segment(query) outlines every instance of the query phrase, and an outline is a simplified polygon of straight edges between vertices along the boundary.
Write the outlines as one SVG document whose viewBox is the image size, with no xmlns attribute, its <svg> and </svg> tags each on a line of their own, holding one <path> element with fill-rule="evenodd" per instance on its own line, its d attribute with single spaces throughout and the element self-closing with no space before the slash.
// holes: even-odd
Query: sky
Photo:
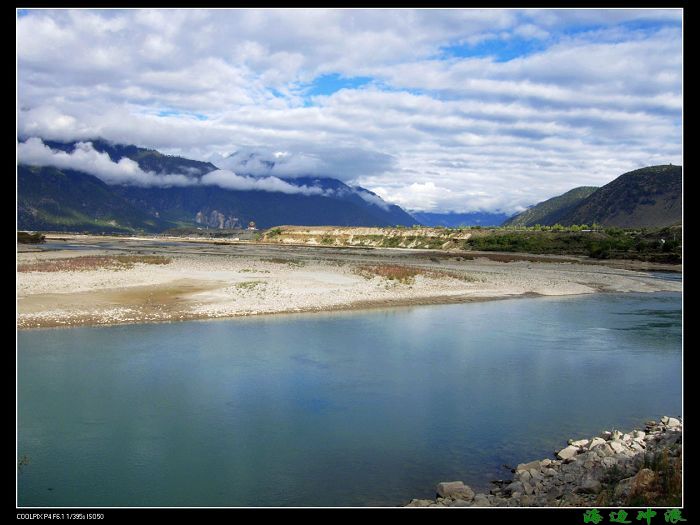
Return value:
<svg viewBox="0 0 700 525">
<path fill-rule="evenodd" d="M 57 10 L 25 9 L 17 10 L 17 126 L 19 139 L 35 138 L 21 150 L 54 165 L 81 160 L 117 184 L 141 177 L 138 167 L 121 160 L 121 166 L 108 166 L 91 152 L 90 139 L 102 138 L 214 163 L 222 171 L 209 179 L 212 184 L 257 188 L 250 174 L 265 178 L 270 191 L 289 191 L 287 179 L 305 175 L 328 176 L 369 189 L 387 201 L 415 211 L 446 212 L 484 211 L 513 213 L 578 186 L 602 185 L 633 169 L 656 164 L 682 164 L 682 9 L 209 9 Z M 82 141 L 72 160 L 46 149 L 41 140 Z M 178 185 L 175 175 L 149 173 L 148 184 Z"/>
</svg>

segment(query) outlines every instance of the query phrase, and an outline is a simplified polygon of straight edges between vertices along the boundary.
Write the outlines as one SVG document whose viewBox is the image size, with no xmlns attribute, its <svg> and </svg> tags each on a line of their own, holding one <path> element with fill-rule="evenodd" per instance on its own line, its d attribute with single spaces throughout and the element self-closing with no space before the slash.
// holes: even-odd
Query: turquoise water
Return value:
<svg viewBox="0 0 700 525">
<path fill-rule="evenodd" d="M 400 505 L 415 497 L 432 497 L 437 482 L 458 479 L 486 491 L 490 480 L 509 476 L 503 466 L 545 457 L 571 437 L 585 437 L 613 427 L 629 429 L 651 418 L 681 413 L 681 297 L 678 292 L 525 299 L 341 313 L 124 326 L 20 331 L 18 337 L 18 454 L 29 459 L 18 475 L 18 503 L 22 506 L 334 506 Z"/>
</svg>

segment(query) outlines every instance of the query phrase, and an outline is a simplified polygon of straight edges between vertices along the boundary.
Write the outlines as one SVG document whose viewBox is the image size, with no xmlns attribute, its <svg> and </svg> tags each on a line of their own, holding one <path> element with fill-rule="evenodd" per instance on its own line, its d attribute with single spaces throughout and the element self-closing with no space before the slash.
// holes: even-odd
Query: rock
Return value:
<svg viewBox="0 0 700 525">
<path fill-rule="evenodd" d="M 531 475 L 529 471 L 522 471 L 517 474 L 517 476 L 521 482 L 529 482 L 531 478 Z"/>
<path fill-rule="evenodd" d="M 646 435 L 646 434 L 644 431 L 636 430 L 634 431 L 633 432 L 633 436 L 635 439 L 639 438 L 643 439 Z"/>
<path fill-rule="evenodd" d="M 540 462 L 540 466 L 543 467 L 548 467 L 552 464 L 552 460 L 548 458 L 545 459 L 541 461 Z"/>
<path fill-rule="evenodd" d="M 598 437 L 596 437 L 591 440 L 589 446 L 588 444 L 589 450 L 590 450 L 599 445 L 602 445 L 606 443 L 605 439 Z"/>
<path fill-rule="evenodd" d="M 600 435 L 601 438 L 606 440 L 606 441 L 611 439 L 612 435 L 612 433 L 608 431 L 602 431 Z"/>
<path fill-rule="evenodd" d="M 587 439 L 581 439 L 583 440 L 572 441 L 574 440 L 569 440 L 569 445 L 571 445 L 579 447 L 585 447 L 589 444 L 589 440 Z"/>
<path fill-rule="evenodd" d="M 523 486 L 523 490 L 526 495 L 531 495 L 534 491 L 534 490 L 531 484 L 527 482 L 523 482 L 522 484 Z"/>
<path fill-rule="evenodd" d="M 619 441 L 614 440 L 608 443 L 608 444 L 614 453 L 621 453 L 625 450 L 625 446 Z"/>
<path fill-rule="evenodd" d="M 444 498 L 454 496 L 467 500 L 473 499 L 474 493 L 472 489 L 461 481 L 455 481 L 451 482 L 442 482 L 438 484 L 436 489 L 437 495 Z"/>
<path fill-rule="evenodd" d="M 523 483 L 519 481 L 514 481 L 514 482 L 507 486 L 504 490 L 508 495 L 509 492 L 512 496 L 516 493 L 520 493 L 524 492 Z"/>
<path fill-rule="evenodd" d="M 471 503 L 465 500 L 461 499 L 456 499 L 452 505 L 450 506 L 457 507 L 467 507 L 471 506 Z"/>
<path fill-rule="evenodd" d="M 617 499 L 622 499 L 626 500 L 631 494 L 632 490 L 639 491 L 647 491 L 654 479 L 654 472 L 646 468 L 641 470 L 634 476 L 621 480 L 614 489 L 614 497 Z"/>
<path fill-rule="evenodd" d="M 491 505 L 489 500 L 487 496 L 483 494 L 480 493 L 475 496 L 473 502 L 472 501 L 472 506 L 477 507 L 490 507 Z"/>
<path fill-rule="evenodd" d="M 520 464 L 516 467 L 516 473 L 519 471 L 528 471 L 533 468 L 539 470 L 540 466 L 540 461 L 533 461 L 528 463 Z"/>
<path fill-rule="evenodd" d="M 629 442 L 632 438 L 632 436 L 630 434 L 626 433 L 624 434 L 623 434 L 622 438 L 621 438 L 623 442 Z"/>
<path fill-rule="evenodd" d="M 434 503 L 434 502 L 430 500 L 420 499 L 412 499 L 410 503 L 405 506 L 410 507 L 427 507 Z"/>
<path fill-rule="evenodd" d="M 663 416 L 660 421 L 661 421 L 661 423 L 665 425 L 669 423 L 668 422 L 670 418 L 667 416 Z"/>
<path fill-rule="evenodd" d="M 574 457 L 578 452 L 578 447 L 570 445 L 565 448 L 561 450 L 557 453 L 557 457 L 563 460 L 570 459 Z"/>
<path fill-rule="evenodd" d="M 634 479 L 633 487 L 640 490 L 645 491 L 649 489 L 653 483 L 656 475 L 653 471 L 647 468 L 643 468 L 634 476 L 633 481 Z"/>
<path fill-rule="evenodd" d="M 581 485 L 574 490 L 574 492 L 588 494 L 597 494 L 601 492 L 602 486 L 600 482 L 594 479 L 589 478 L 584 481 Z"/>
<path fill-rule="evenodd" d="M 532 480 L 537 481 L 541 481 L 543 478 L 542 474 L 540 473 L 539 469 L 534 469 L 534 468 L 527 471 L 529 472 L 532 479 Z"/>
<path fill-rule="evenodd" d="M 615 465 L 617 465 L 618 460 L 616 458 L 612 457 L 606 457 L 602 458 L 601 463 L 604 467 L 609 468 Z"/>
<path fill-rule="evenodd" d="M 678 419 L 674 418 L 668 418 L 667 425 L 668 427 L 672 428 L 681 426 L 681 422 Z"/>
<path fill-rule="evenodd" d="M 613 440 L 619 440 L 621 439 L 623 434 L 619 431 L 618 430 L 614 430 L 612 433 L 611 438 Z"/>
<path fill-rule="evenodd" d="M 548 477 L 552 477 L 557 475 L 557 471 L 555 469 L 551 468 L 548 468 L 544 470 L 544 475 Z"/>
</svg>

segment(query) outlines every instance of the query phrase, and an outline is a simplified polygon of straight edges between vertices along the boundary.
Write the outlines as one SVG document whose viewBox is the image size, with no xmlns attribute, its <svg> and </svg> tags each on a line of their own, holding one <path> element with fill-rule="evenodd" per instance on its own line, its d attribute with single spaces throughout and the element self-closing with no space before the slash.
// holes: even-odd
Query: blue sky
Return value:
<svg viewBox="0 0 700 525">
<path fill-rule="evenodd" d="M 603 185 L 626 171 L 653 164 L 681 163 L 682 9 L 483 9 L 176 10 L 40 10 L 18 11 L 18 124 L 21 135 L 57 140 L 88 140 L 97 136 L 205 160 L 234 171 L 242 169 L 227 154 L 243 150 L 261 158 L 259 175 L 297 176 L 306 175 L 331 176 L 366 187 L 388 200 L 410 209 L 430 211 L 502 211 L 510 213 L 580 185 Z M 267 160 L 275 159 L 275 173 L 266 173 Z"/>
</svg>

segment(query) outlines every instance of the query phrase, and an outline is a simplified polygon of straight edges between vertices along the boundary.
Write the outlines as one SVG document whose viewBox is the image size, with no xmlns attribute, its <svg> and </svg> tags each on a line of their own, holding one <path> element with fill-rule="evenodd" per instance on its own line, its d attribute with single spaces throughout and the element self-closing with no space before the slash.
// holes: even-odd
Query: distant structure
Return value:
<svg viewBox="0 0 700 525">
<path fill-rule="evenodd" d="M 250 221 L 248 225 L 248 230 L 257 230 L 256 225 L 254 221 Z"/>
</svg>

